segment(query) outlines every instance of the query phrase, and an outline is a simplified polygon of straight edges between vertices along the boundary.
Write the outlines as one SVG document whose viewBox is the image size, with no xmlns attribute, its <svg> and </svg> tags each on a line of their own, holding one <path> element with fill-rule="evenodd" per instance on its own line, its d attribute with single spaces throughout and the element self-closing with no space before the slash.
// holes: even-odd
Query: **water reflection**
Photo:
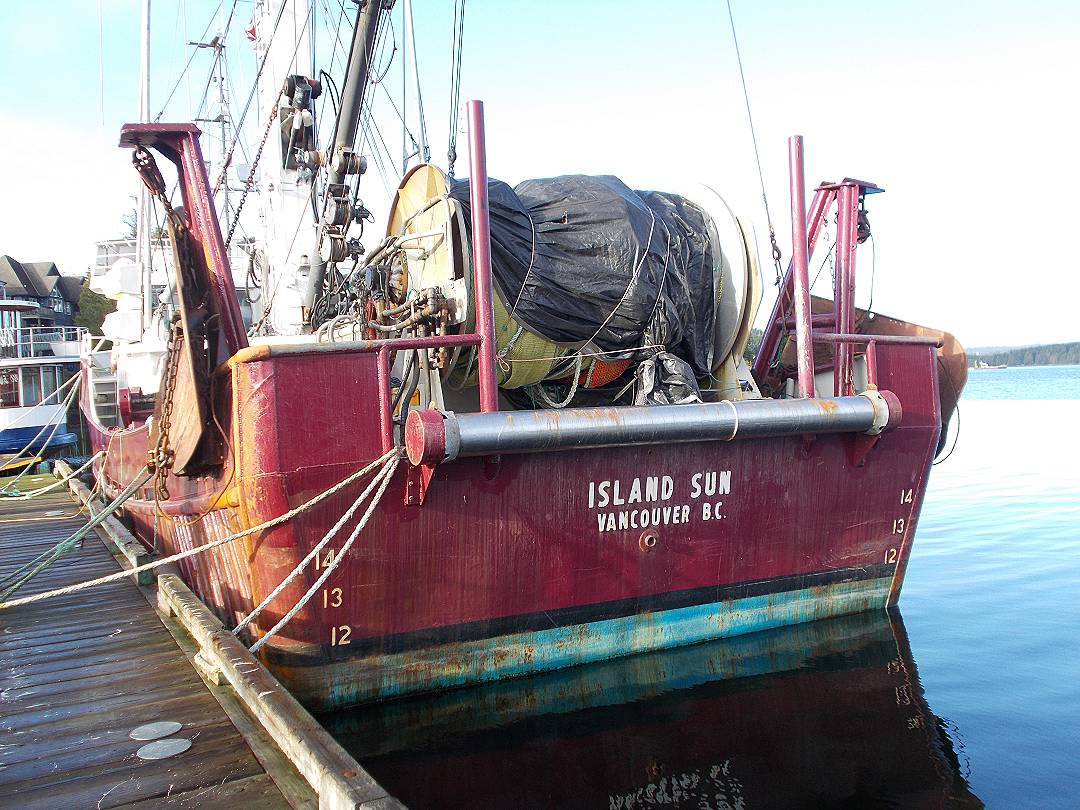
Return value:
<svg viewBox="0 0 1080 810">
<path fill-rule="evenodd" d="M 984 807 L 967 784 L 952 731 L 926 704 L 899 613 L 852 616 L 429 697 L 404 700 L 323 718 L 328 728 L 390 792 L 412 808 L 653 808 L 976 808 Z"/>
</svg>

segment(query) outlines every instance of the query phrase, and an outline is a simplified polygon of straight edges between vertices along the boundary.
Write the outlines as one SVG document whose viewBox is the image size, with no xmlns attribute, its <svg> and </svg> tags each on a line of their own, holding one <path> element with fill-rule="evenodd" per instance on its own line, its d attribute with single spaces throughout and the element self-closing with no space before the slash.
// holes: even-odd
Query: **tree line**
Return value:
<svg viewBox="0 0 1080 810">
<path fill-rule="evenodd" d="M 973 365 L 975 361 L 981 360 L 991 365 L 1025 366 L 1040 365 L 1067 365 L 1080 364 L 1080 342 L 1070 342 L 1057 344 L 1023 347 L 990 353 L 969 353 L 969 360 Z"/>
</svg>

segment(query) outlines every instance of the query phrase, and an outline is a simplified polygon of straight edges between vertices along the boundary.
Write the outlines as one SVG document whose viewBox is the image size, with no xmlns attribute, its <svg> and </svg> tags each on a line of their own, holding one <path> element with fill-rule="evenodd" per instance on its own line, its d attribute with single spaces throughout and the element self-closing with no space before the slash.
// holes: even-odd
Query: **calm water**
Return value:
<svg viewBox="0 0 1080 810">
<path fill-rule="evenodd" d="M 972 371 L 961 403 L 958 447 L 932 474 L 901 602 L 903 615 L 874 614 L 840 619 L 352 712 L 326 721 L 334 733 L 389 790 L 414 808 L 458 807 L 913 808 L 933 807 L 1080 808 L 1080 470 L 1080 366 Z"/>
</svg>

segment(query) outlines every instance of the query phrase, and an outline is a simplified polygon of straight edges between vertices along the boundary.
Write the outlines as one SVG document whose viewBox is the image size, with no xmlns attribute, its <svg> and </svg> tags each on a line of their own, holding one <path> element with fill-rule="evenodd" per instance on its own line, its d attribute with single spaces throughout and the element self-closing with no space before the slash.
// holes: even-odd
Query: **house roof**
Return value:
<svg viewBox="0 0 1080 810">
<path fill-rule="evenodd" d="M 82 278 L 74 276 L 60 276 L 57 283 L 59 284 L 61 293 L 65 299 L 73 304 L 77 304 L 80 298 L 83 282 Z"/>
<path fill-rule="evenodd" d="M 20 296 L 26 296 L 34 298 L 47 298 L 59 283 L 61 295 L 70 302 L 77 303 L 81 289 L 81 279 L 62 276 L 54 262 L 20 262 L 9 256 L 4 255 L 0 257 L 0 281 L 5 282 L 8 297 L 16 298 Z"/>
</svg>

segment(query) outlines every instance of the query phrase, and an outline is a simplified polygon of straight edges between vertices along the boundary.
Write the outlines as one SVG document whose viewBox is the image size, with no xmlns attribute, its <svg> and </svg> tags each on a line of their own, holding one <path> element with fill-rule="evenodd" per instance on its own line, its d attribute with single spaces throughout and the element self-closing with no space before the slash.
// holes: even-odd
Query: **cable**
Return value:
<svg viewBox="0 0 1080 810">
<path fill-rule="evenodd" d="M 931 466 L 936 466 L 942 463 L 948 459 L 957 447 L 960 431 L 960 410 L 959 403 L 960 395 L 952 377 L 940 356 L 937 356 L 937 361 L 940 369 L 944 374 L 945 378 L 948 382 L 955 401 L 954 409 L 956 420 L 956 428 L 953 437 L 952 445 L 946 454 L 934 460 Z"/>
<path fill-rule="evenodd" d="M 223 162 L 221 176 L 215 186 L 215 192 L 220 185 L 233 156 L 245 120 L 258 87 L 259 81 L 266 66 L 279 25 L 288 4 L 283 2 L 280 7 L 257 72 L 239 119 L 234 129 L 234 136 L 226 157 Z M 297 40 L 290 65 L 290 69 L 295 60 L 301 39 L 310 20 L 312 8 L 310 4 L 304 25 Z"/>
</svg>

